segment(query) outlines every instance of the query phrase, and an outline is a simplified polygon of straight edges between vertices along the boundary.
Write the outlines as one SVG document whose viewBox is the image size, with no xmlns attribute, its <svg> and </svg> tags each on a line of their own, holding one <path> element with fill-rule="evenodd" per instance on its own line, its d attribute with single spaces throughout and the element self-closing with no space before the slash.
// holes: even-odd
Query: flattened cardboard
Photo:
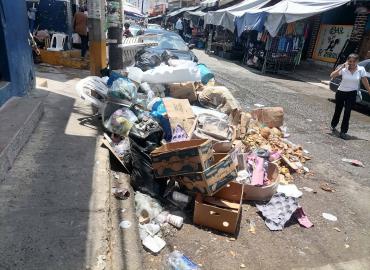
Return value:
<svg viewBox="0 0 370 270">
<path fill-rule="evenodd" d="M 151 152 L 152 164 L 154 172 L 156 177 L 165 177 L 197 172 L 202 172 L 211 166 L 213 158 L 212 142 L 209 140 L 191 140 L 187 141 L 183 141 L 165 144 Z"/>
<path fill-rule="evenodd" d="M 172 131 L 178 125 L 182 126 L 188 135 L 190 136 L 194 127 L 195 117 L 190 104 L 188 100 L 186 99 L 163 98 L 163 103 L 166 109 Z"/>
<path fill-rule="evenodd" d="M 241 215 L 243 192 L 243 185 L 235 182 L 231 182 L 213 196 L 211 202 L 219 201 L 215 203 L 210 203 L 209 197 L 205 197 L 198 193 L 195 200 L 195 204 L 193 220 L 194 224 L 204 226 L 235 235 L 238 230 L 239 223 Z M 224 202 L 228 202 L 230 207 Z"/>
<path fill-rule="evenodd" d="M 214 154 L 214 160 L 211 166 L 202 172 L 198 172 L 190 173 L 179 176 L 178 180 L 183 186 L 189 190 L 199 192 L 211 196 L 217 192 L 230 182 L 236 179 L 237 175 L 236 167 L 231 158 L 229 154 Z"/>
</svg>

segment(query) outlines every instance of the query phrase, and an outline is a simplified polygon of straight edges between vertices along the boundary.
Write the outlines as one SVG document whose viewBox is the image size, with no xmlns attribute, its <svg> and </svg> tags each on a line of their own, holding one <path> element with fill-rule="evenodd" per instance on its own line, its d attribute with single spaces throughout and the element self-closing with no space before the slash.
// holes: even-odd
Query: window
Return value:
<svg viewBox="0 0 370 270">
<path fill-rule="evenodd" d="M 369 73 L 370 73 L 370 62 L 368 63 L 367 64 L 365 67 L 366 72 Z"/>
</svg>

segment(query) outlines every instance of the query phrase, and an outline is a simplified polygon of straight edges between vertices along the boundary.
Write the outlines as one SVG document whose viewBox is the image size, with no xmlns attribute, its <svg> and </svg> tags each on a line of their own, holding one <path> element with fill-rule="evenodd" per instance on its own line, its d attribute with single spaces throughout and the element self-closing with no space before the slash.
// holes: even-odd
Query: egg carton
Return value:
<svg viewBox="0 0 370 270">
<path fill-rule="evenodd" d="M 261 204 L 257 205 L 257 208 L 262 214 L 265 218 L 265 223 L 268 228 L 273 231 L 279 230 L 283 229 L 285 224 L 289 221 L 294 213 L 298 207 L 298 199 L 293 197 L 289 197 L 282 193 L 276 193 L 267 204 Z"/>
</svg>

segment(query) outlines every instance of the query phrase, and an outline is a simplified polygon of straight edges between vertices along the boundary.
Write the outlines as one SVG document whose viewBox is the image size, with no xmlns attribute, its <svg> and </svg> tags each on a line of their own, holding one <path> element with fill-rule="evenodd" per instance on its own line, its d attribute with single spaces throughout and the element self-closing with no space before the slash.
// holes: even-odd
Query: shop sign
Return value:
<svg viewBox="0 0 370 270">
<path fill-rule="evenodd" d="M 352 25 L 335 25 L 321 24 L 320 28 L 313 55 L 313 58 L 317 60 L 334 63 L 337 59 L 341 51 L 345 44 L 346 40 L 350 38 L 353 27 Z"/>
</svg>

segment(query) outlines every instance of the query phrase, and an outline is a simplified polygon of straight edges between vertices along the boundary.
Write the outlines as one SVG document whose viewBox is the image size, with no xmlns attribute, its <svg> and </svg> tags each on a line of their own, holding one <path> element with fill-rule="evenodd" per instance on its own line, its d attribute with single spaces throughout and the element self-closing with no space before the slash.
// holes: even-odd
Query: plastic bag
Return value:
<svg viewBox="0 0 370 270">
<path fill-rule="evenodd" d="M 166 50 L 162 53 L 161 58 L 162 62 L 166 63 L 167 65 L 169 64 L 169 60 L 172 59 L 179 59 L 179 57 L 174 54 L 171 51 L 167 50 Z"/>
<path fill-rule="evenodd" d="M 108 87 L 111 87 L 114 81 L 120 78 L 125 78 L 124 76 L 119 73 L 112 71 L 110 71 L 109 76 L 109 78 L 107 82 Z"/>
<path fill-rule="evenodd" d="M 207 84 L 210 80 L 214 78 L 214 74 L 210 71 L 206 65 L 202 64 L 198 64 L 198 66 L 200 73 L 201 77 L 201 81 L 203 84 Z"/>
<path fill-rule="evenodd" d="M 163 102 L 162 99 L 160 99 L 151 106 L 151 111 L 150 115 L 159 122 L 164 132 L 164 136 L 165 140 L 170 141 L 172 137 L 171 127 L 170 124 L 169 120 L 166 116 L 167 112 Z"/>
<path fill-rule="evenodd" d="M 117 134 L 121 136 L 127 136 L 130 130 L 133 125 L 138 119 L 134 113 L 127 108 L 123 107 L 123 108 L 116 110 L 109 118 L 109 119 L 104 122 L 104 127 L 114 134 Z"/>
<path fill-rule="evenodd" d="M 109 90 L 108 95 L 115 98 L 123 99 L 135 102 L 137 97 L 137 88 L 135 84 L 133 82 L 126 78 L 119 78 L 113 82 L 112 86 Z"/>
<path fill-rule="evenodd" d="M 135 62 L 136 60 L 135 67 L 137 67 L 144 71 L 148 70 L 160 65 L 161 63 L 161 58 L 157 55 L 153 53 L 145 51 L 139 51 L 135 56 Z"/>
<path fill-rule="evenodd" d="M 132 159 L 132 163 L 131 184 L 135 189 L 148 194 L 159 199 L 164 192 L 166 187 L 166 179 L 155 179 L 150 154 L 153 150 L 159 146 L 163 137 L 163 130 L 155 120 L 150 117 L 144 117 L 142 121 L 134 126 L 130 131 L 129 135 L 130 141 Z"/>
</svg>

